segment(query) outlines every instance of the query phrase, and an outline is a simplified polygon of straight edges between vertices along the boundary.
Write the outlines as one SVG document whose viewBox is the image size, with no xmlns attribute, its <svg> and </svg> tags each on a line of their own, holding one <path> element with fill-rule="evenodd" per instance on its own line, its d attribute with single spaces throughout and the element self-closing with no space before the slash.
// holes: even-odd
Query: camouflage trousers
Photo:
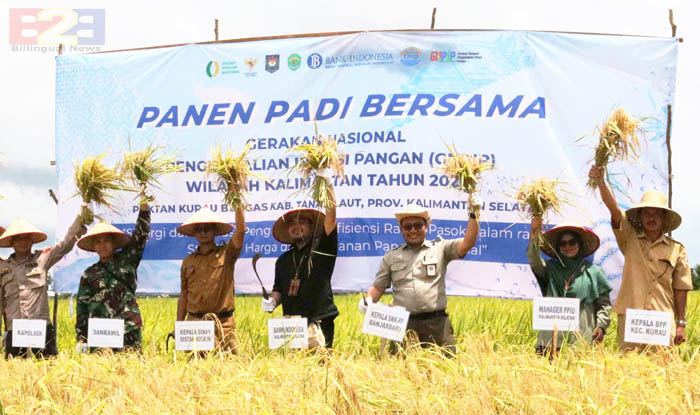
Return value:
<svg viewBox="0 0 700 415">
<path fill-rule="evenodd" d="M 208 313 L 203 316 L 188 314 L 186 318 L 187 321 L 214 321 L 215 333 L 215 347 L 218 349 L 230 352 L 236 354 L 235 329 L 235 319 L 233 315 L 226 317 L 219 317 L 214 313 Z"/>
</svg>

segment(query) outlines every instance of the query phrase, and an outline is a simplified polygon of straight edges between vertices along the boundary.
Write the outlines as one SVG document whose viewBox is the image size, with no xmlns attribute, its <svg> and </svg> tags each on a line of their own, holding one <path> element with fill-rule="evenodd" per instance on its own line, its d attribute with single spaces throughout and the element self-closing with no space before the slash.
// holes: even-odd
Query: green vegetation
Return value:
<svg viewBox="0 0 700 415">
<path fill-rule="evenodd" d="M 409 350 L 405 357 L 392 357 L 380 352 L 380 339 L 361 334 L 362 315 L 356 310 L 358 294 L 336 296 L 341 315 L 336 320 L 336 347 L 332 354 L 297 351 L 267 351 L 266 321 L 269 316 L 260 310 L 260 296 L 237 296 L 238 356 L 211 354 L 203 358 L 179 352 L 165 352 L 165 336 L 172 330 L 176 298 L 140 299 L 144 323 L 144 355 L 75 355 L 74 318 L 69 317 L 67 299 L 59 302 L 59 358 L 48 361 L 12 360 L 0 363 L 0 400 L 5 413 L 108 414 L 154 413 L 191 414 L 356 414 L 393 413 L 426 414 L 684 414 L 700 412 L 700 341 L 698 337 L 700 293 L 689 295 L 687 343 L 676 349 L 648 355 L 620 354 L 617 350 L 614 320 L 602 347 L 576 347 L 567 349 L 553 362 L 534 355 L 535 332 L 531 331 L 531 304 L 527 301 L 474 298 L 449 298 L 449 309 L 458 342 L 458 357 L 450 360 L 430 350 Z"/>
</svg>

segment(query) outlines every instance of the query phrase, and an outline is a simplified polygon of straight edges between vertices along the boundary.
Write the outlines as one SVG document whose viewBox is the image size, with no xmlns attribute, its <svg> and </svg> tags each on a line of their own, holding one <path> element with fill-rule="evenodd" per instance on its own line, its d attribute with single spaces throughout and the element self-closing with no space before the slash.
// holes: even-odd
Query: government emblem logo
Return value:
<svg viewBox="0 0 700 415">
<path fill-rule="evenodd" d="M 279 56 L 281 55 L 266 55 L 265 68 L 266 72 L 272 73 L 276 72 L 279 68 Z"/>
</svg>

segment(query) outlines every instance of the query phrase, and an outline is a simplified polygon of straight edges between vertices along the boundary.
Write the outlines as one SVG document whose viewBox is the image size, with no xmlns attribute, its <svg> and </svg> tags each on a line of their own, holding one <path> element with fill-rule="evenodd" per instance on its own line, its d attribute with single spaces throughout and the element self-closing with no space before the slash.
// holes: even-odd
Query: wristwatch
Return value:
<svg viewBox="0 0 700 415">
<path fill-rule="evenodd" d="M 688 323 L 687 322 L 686 320 L 678 320 L 677 323 L 677 325 L 682 327 L 686 327 Z"/>
</svg>

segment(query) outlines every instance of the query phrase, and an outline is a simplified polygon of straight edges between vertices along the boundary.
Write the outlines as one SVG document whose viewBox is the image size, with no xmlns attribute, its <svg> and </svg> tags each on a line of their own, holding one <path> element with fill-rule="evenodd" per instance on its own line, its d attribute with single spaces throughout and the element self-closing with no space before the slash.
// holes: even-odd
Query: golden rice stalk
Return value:
<svg viewBox="0 0 700 415">
<path fill-rule="evenodd" d="M 448 176 L 456 189 L 471 195 L 478 192 L 478 186 L 482 173 L 489 170 L 496 168 L 492 162 L 484 162 L 482 158 L 467 154 L 459 153 L 453 143 L 452 147 L 446 144 L 450 154 L 439 168 L 443 172 Z M 480 206 L 473 206 L 472 209 L 477 216 L 478 221 Z"/>
<path fill-rule="evenodd" d="M 638 125 L 644 120 L 635 118 L 626 113 L 623 108 L 617 108 L 609 117 L 601 127 L 598 127 L 599 135 L 599 141 L 595 149 L 594 162 L 596 167 L 606 167 L 611 162 L 619 160 L 628 161 L 633 160 L 637 160 L 640 152 L 640 142 L 639 135 L 643 136 L 644 130 Z M 587 186 L 593 189 L 597 188 L 597 183 L 594 179 L 589 179 Z"/>
<path fill-rule="evenodd" d="M 331 169 L 336 176 L 344 177 L 344 170 L 345 154 L 339 153 L 337 142 L 333 137 L 318 135 L 317 132 L 315 142 L 296 146 L 289 150 L 291 152 L 300 153 L 301 155 L 297 162 L 290 170 L 299 172 L 305 180 L 313 177 L 313 182 L 310 191 L 311 198 L 317 203 L 325 208 L 330 208 L 335 207 L 336 202 L 331 191 L 331 185 L 326 182 L 326 180 L 316 174 L 317 171 L 323 169 Z"/>
<path fill-rule="evenodd" d="M 224 202 L 234 210 L 245 209 L 247 204 L 243 192 L 247 190 L 248 178 L 255 177 L 267 180 L 264 176 L 252 172 L 247 157 L 251 147 L 248 143 L 240 154 L 234 153 L 230 147 L 223 153 L 221 146 L 217 144 L 211 151 L 212 160 L 208 163 L 206 173 L 216 175 L 219 183 L 225 184 L 226 188 L 224 192 Z"/>
<path fill-rule="evenodd" d="M 119 166 L 120 171 L 124 176 L 136 186 L 141 187 L 141 203 L 148 203 L 153 202 L 154 197 L 150 195 L 146 195 L 146 188 L 160 188 L 159 177 L 179 171 L 179 166 L 176 164 L 178 160 L 175 153 L 155 154 L 158 152 L 165 149 L 165 146 L 155 146 L 151 143 L 147 147 L 140 151 L 132 151 L 130 142 L 129 145 L 129 151 L 124 152 L 123 159 Z"/>
<path fill-rule="evenodd" d="M 515 197 L 517 201 L 520 205 L 527 205 L 529 210 L 527 215 L 529 219 L 536 217 L 542 218 L 552 212 L 560 214 L 563 204 L 573 205 L 565 195 L 566 191 L 559 188 L 564 182 L 555 180 L 551 180 L 544 178 L 538 178 L 529 183 L 524 183 L 519 189 Z M 541 246 L 545 242 L 541 230 L 535 235 L 530 236 Z"/>
<path fill-rule="evenodd" d="M 114 197 L 113 192 L 120 191 L 135 191 L 135 189 L 127 184 L 124 175 L 117 170 L 108 168 L 101 162 L 105 154 L 94 157 L 89 156 L 81 163 L 75 163 L 74 178 L 77 190 L 73 196 L 80 195 L 85 206 L 81 215 L 84 224 L 90 223 L 94 219 L 94 215 L 88 206 L 93 203 L 114 210 L 113 206 L 109 200 Z"/>
</svg>

